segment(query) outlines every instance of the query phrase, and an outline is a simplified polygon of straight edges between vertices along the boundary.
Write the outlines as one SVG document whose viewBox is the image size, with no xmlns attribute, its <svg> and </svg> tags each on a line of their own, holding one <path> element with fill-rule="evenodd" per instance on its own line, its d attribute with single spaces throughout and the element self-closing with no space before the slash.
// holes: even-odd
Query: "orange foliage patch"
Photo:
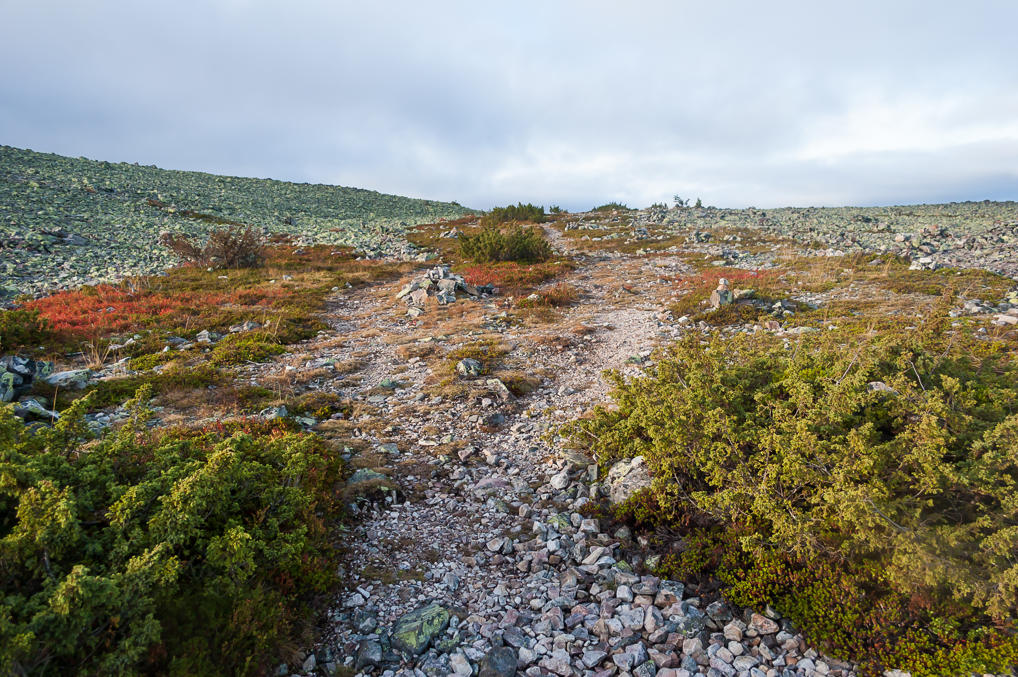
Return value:
<svg viewBox="0 0 1018 677">
<path fill-rule="evenodd" d="M 157 320 L 165 320 L 200 314 L 211 306 L 217 306 L 230 300 L 230 294 L 214 294 L 195 292 L 177 291 L 170 295 L 156 292 L 132 292 L 107 284 L 70 291 L 65 291 L 29 302 L 25 307 L 36 310 L 51 323 L 55 331 L 66 336 L 77 338 L 90 338 L 107 334 L 135 330 L 151 324 Z"/>
<path fill-rule="evenodd" d="M 565 266 L 554 264 L 538 264 L 526 265 L 510 262 L 503 263 L 474 265 L 463 268 L 460 272 L 467 283 L 474 285 L 492 284 L 504 292 L 515 292 L 535 286 L 558 275 L 566 270 Z"/>
</svg>

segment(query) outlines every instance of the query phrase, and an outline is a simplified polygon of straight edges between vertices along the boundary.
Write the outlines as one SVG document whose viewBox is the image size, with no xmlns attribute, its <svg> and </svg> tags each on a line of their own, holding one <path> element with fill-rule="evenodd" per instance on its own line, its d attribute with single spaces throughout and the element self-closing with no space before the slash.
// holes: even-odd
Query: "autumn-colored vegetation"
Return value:
<svg viewBox="0 0 1018 677">
<path fill-rule="evenodd" d="M 185 266 L 171 270 L 164 276 L 132 278 L 116 285 L 102 285 L 61 292 L 25 303 L 21 312 L 35 313 L 48 323 L 58 342 L 74 347 L 80 342 L 156 330 L 190 336 L 201 330 L 226 331 L 230 325 L 248 320 L 272 326 L 280 342 L 291 342 L 311 335 L 321 327 L 314 315 L 332 289 L 396 274 L 407 266 L 356 260 L 348 251 L 325 247 L 313 247 L 294 254 L 292 245 L 279 245 L 268 250 L 264 267 L 220 271 L 194 266 Z M 0 323 L 8 315 L 0 311 Z"/>
<path fill-rule="evenodd" d="M 472 265 L 458 267 L 456 271 L 464 276 L 465 282 L 475 285 L 491 284 L 506 293 L 512 294 L 527 290 L 571 270 L 573 266 L 567 262 L 554 262 L 528 265 L 512 262 Z"/>
</svg>

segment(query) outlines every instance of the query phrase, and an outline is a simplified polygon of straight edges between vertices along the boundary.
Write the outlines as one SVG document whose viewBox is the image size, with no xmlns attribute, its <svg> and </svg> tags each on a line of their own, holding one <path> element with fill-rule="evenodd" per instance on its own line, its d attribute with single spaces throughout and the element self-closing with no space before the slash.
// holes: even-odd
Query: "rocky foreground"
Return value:
<svg viewBox="0 0 1018 677">
<path fill-rule="evenodd" d="M 662 553 L 658 543 L 608 518 L 606 507 L 622 502 L 651 481 L 641 458 L 618 464 L 601 477 L 594 460 L 568 448 L 558 428 L 610 400 L 604 369 L 632 376 L 654 363 L 656 348 L 688 334 L 769 332 L 791 339 L 867 313 L 907 319 L 926 313 L 947 283 L 960 285 L 951 316 L 982 335 L 1007 336 L 1018 322 L 1018 290 L 1011 280 L 945 268 L 949 263 L 1018 275 L 1013 250 L 1018 224 L 1009 207 L 994 212 L 974 203 L 950 212 L 903 214 L 893 209 L 833 228 L 835 211 L 673 209 L 570 215 L 544 227 L 557 249 L 574 263 L 526 298 L 510 298 L 489 284 L 470 282 L 447 267 L 434 266 L 353 290 L 335 287 L 323 317 L 329 328 L 266 363 L 246 362 L 234 374 L 240 384 L 300 394 L 329 392 L 353 403 L 351 413 L 295 418 L 305 428 L 337 443 L 353 471 L 346 487 L 355 521 L 344 542 L 344 590 L 337 592 L 315 643 L 279 665 L 278 675 L 601 675 L 759 677 L 858 674 L 849 657 L 824 656 L 777 609 L 734 608 L 723 599 L 718 584 L 663 579 L 651 574 Z M 93 369 L 9 359 L 0 368 L 0 390 L 27 420 L 45 421 L 58 415 L 21 396 L 36 378 L 61 388 L 77 388 L 134 374 L 125 359 Z M 215 423 L 222 411 L 156 407 L 161 423 Z M 164 351 L 212 350 L 224 337 L 206 330 L 191 339 L 168 338 Z M 716 324 L 702 318 L 709 307 L 749 309 L 759 319 Z M 97 430 L 116 422 L 122 410 L 90 413 L 89 424 Z M 439 224 L 432 234 L 440 245 L 455 244 L 456 233 Z M 265 419 L 289 414 L 275 406 L 260 413 Z M 260 327 L 245 323 L 229 330 L 240 335 Z M 694 289 L 703 292 L 704 303 L 688 303 Z"/>
<path fill-rule="evenodd" d="M 395 490 L 364 513 L 350 538 L 346 572 L 350 590 L 336 600 L 322 644 L 303 654 L 301 674 L 335 670 L 378 675 L 598 675 L 727 676 L 855 675 L 853 663 L 820 654 L 776 609 L 732 608 L 713 586 L 693 587 L 647 574 L 657 557 L 644 537 L 590 516 L 594 504 L 619 503 L 650 481 L 640 459 L 613 467 L 602 482 L 592 459 L 564 448 L 554 434 L 556 427 L 608 399 L 601 371 L 611 367 L 633 375 L 652 363 L 652 348 L 688 332 L 714 330 L 672 316 L 666 304 L 677 295 L 671 279 L 695 272 L 679 257 L 628 258 L 590 257 L 568 280 L 579 288 L 581 301 L 548 326 L 516 328 L 499 323 L 505 315 L 497 299 L 463 296 L 449 304 L 468 308 L 456 332 L 405 317 L 428 319 L 440 311 L 423 311 L 409 295 L 407 281 L 381 287 L 365 298 L 339 300 L 334 308 L 334 336 L 321 338 L 326 345 L 342 336 L 342 349 L 307 346 L 303 365 L 317 365 L 352 354 L 364 357 L 363 386 L 400 382 L 388 393 L 353 395 L 378 408 L 347 423 L 370 449 L 350 454 L 352 464 L 371 454 L 376 468 L 357 470 L 350 483 L 391 482 Z M 507 359 L 541 379 L 537 390 L 517 399 L 499 380 L 479 375 L 468 358 L 457 363 L 458 378 L 472 383 L 467 399 L 432 394 L 436 365 L 424 357 L 435 345 L 460 345 L 494 333 L 510 346 Z M 970 304 L 957 313 L 970 317 L 1018 319 L 1018 304 Z M 771 331 L 792 336 L 804 328 L 783 325 L 794 313 L 779 307 L 770 326 L 732 326 L 724 331 Z"/>
</svg>

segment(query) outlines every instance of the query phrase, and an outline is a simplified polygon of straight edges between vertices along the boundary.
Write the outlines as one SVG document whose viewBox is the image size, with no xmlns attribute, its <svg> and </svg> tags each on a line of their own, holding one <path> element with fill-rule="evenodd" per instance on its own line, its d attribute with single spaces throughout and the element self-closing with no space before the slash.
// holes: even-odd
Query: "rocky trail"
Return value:
<svg viewBox="0 0 1018 677">
<path fill-rule="evenodd" d="M 688 270 L 679 258 L 625 261 L 590 259 L 568 276 L 581 298 L 551 324 L 529 329 L 499 325 L 499 298 L 459 301 L 456 306 L 474 306 L 460 318 L 455 336 L 428 322 L 433 309 L 416 321 L 407 319 L 394 295 L 409 279 L 337 296 L 329 308 L 330 331 L 306 346 L 303 364 L 315 366 L 351 355 L 360 360 L 353 399 L 366 405 L 342 426 L 361 445 L 348 456 L 356 470 L 350 484 L 384 484 L 397 488 L 362 510 L 346 541 L 344 576 L 349 588 L 335 601 L 318 647 L 304 654 L 303 669 L 389 675 L 663 675 L 851 675 L 851 666 L 820 658 L 776 613 L 760 616 L 683 585 L 643 574 L 644 540 L 587 516 L 585 509 L 601 497 L 625 498 L 650 480 L 639 462 L 614 468 L 606 483 L 599 483 L 594 461 L 555 442 L 554 429 L 608 399 L 605 368 L 635 374 L 650 363 L 651 350 L 662 340 L 673 340 L 682 330 L 664 319 L 672 290 L 663 277 Z M 501 359 L 540 379 L 533 391 L 516 397 L 489 375 L 468 376 L 439 373 L 449 361 L 434 361 L 432 350 L 495 334 L 506 352 Z M 471 397 L 454 399 L 434 394 L 435 379 L 467 383 Z M 327 436 L 331 421 L 319 426 Z"/>
<path fill-rule="evenodd" d="M 19 397 L 14 413 L 37 427 L 59 415 L 23 392 L 36 380 L 63 390 L 158 380 L 176 353 L 195 371 L 252 335 L 273 338 L 265 354 L 240 353 L 207 384 L 173 390 L 153 410 L 153 425 L 215 426 L 230 418 L 278 419 L 322 438 L 346 462 L 340 589 L 333 594 L 309 645 L 279 657 L 278 675 L 473 676 L 787 677 L 861 674 L 862 667 L 821 655 L 776 609 L 734 608 L 721 597 L 719 583 L 660 579 L 652 574 L 666 547 L 678 552 L 679 536 L 633 533 L 607 510 L 651 483 L 641 456 L 599 472 L 595 460 L 571 448 L 560 428 L 612 402 L 606 369 L 634 378 L 656 363 L 655 349 L 683 337 L 767 332 L 784 339 L 882 318 L 909 332 L 950 286 L 950 319 L 988 339 L 1015 340 L 1018 294 L 1012 280 L 977 270 L 987 247 L 1007 244 L 1015 234 L 1011 220 L 961 246 L 940 230 L 907 239 L 880 225 L 856 242 L 831 237 L 796 240 L 743 227 L 712 210 L 676 210 L 656 215 L 642 212 L 568 215 L 543 228 L 558 256 L 535 266 L 474 266 L 456 258 L 455 229 L 441 222 L 416 232 L 428 252 L 379 260 L 345 255 L 342 278 L 324 263 L 340 252 L 285 249 L 291 267 L 263 272 L 272 293 L 279 277 L 292 299 L 318 288 L 315 306 L 298 317 L 315 327 L 291 341 L 274 340 L 280 325 L 257 315 L 152 344 L 148 368 L 118 354 L 92 369 L 83 353 L 56 372 L 53 363 L 12 356 L 0 364 L 0 396 Z M 84 422 L 97 433 L 126 419 L 128 412 L 117 404 L 88 413 Z M 520 296 L 494 288 L 491 278 L 513 281 Z M 422 267 L 437 249 L 439 258 L 460 264 Z M 955 269 L 922 260 L 934 256 L 964 264 Z M 146 339 L 139 333 L 116 348 Z M 209 270 L 209 282 L 228 279 Z"/>
</svg>

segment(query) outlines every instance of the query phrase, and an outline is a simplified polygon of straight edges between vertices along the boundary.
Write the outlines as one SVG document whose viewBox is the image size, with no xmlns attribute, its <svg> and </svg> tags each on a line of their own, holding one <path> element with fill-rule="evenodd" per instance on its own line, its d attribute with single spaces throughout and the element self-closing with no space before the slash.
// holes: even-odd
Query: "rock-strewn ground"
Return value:
<svg viewBox="0 0 1018 677">
<path fill-rule="evenodd" d="M 250 225 L 269 233 L 290 235 L 305 242 L 352 246 L 370 255 L 412 255 L 404 236 L 407 226 L 465 214 L 471 211 L 457 204 L 406 198 L 360 189 L 167 170 L 135 164 L 100 162 L 0 146 L 0 303 L 19 294 L 36 294 L 102 282 L 113 282 L 132 275 L 157 273 L 177 261 L 170 252 L 155 243 L 161 230 L 203 237 L 212 229 L 237 224 Z"/>
<path fill-rule="evenodd" d="M 579 302 L 556 312 L 551 322 L 506 323 L 504 299 L 463 299 L 449 306 L 432 306 L 416 320 L 404 316 L 405 306 L 395 295 L 407 280 L 381 286 L 365 296 L 338 298 L 332 312 L 334 332 L 305 347 L 305 365 L 315 358 L 361 356 L 359 379 L 349 394 L 367 406 L 350 420 L 319 425 L 323 433 L 351 435 L 362 444 L 349 458 L 387 476 L 399 489 L 365 510 L 350 536 L 344 572 L 350 588 L 335 601 L 322 642 L 307 654 L 303 667 L 343 668 L 367 674 L 596 675 L 853 675 L 854 665 L 819 653 L 777 611 L 730 608 L 714 586 L 699 589 L 646 574 L 647 542 L 624 529 L 587 516 L 592 503 L 610 498 L 613 476 L 599 482 L 593 459 L 565 450 L 553 434 L 557 427 L 608 400 L 605 368 L 635 374 L 652 362 L 652 349 L 686 333 L 715 329 L 677 316 L 668 307 L 686 294 L 679 280 L 698 275 L 689 258 L 695 243 L 678 255 L 632 256 L 609 251 L 579 254 L 580 266 L 565 278 L 578 291 Z M 435 358 L 481 340 L 503 346 L 502 367 L 538 377 L 535 391 L 508 398 L 488 376 L 454 376 L 451 360 Z M 845 300 L 889 303 L 888 313 L 910 312 L 933 298 L 920 293 L 892 292 L 870 283 L 850 284 L 802 295 L 818 306 Z M 956 313 L 988 320 L 1018 308 L 1002 298 L 995 304 L 971 301 Z M 777 311 L 769 330 L 759 324 L 725 327 L 722 331 L 801 331 L 793 311 Z M 638 467 L 613 486 L 618 499 L 642 481 Z M 558 224 L 547 229 L 561 250 L 580 251 Z M 380 394 L 379 385 L 398 380 L 400 387 Z M 327 376 L 315 387 L 334 388 Z M 781 260 L 775 247 L 771 265 Z"/>
<path fill-rule="evenodd" d="M 499 400 L 496 393 L 452 402 L 423 394 L 431 369 L 422 360 L 400 360 L 391 339 L 426 341 L 435 335 L 386 316 L 394 287 L 383 288 L 369 303 L 336 306 L 346 338 L 342 350 L 371 356 L 363 369 L 364 385 L 377 384 L 396 371 L 406 385 L 378 404 L 377 416 L 388 424 L 379 435 L 366 435 L 369 447 L 384 455 L 402 494 L 365 516 L 351 535 L 346 573 L 351 586 L 330 615 L 333 635 L 319 647 L 314 662 L 342 664 L 364 672 L 405 671 L 414 666 L 425 674 L 470 674 L 477 665 L 487 674 L 613 674 L 666 675 L 709 674 L 851 674 L 851 666 L 818 656 L 775 612 L 768 618 L 726 605 L 717 595 L 638 573 L 642 547 L 625 528 L 612 530 L 585 515 L 583 507 L 609 490 L 598 482 L 593 460 L 558 448 L 545 433 L 607 398 L 602 369 L 638 370 L 653 347 L 682 331 L 658 319 L 663 298 L 653 292 L 653 280 L 664 271 L 686 271 L 680 260 L 658 259 L 618 268 L 615 263 L 593 262 L 574 277 L 584 299 L 560 320 L 586 328 L 565 345 L 541 345 L 559 336 L 560 322 L 548 330 L 502 332 L 523 361 L 546 374 L 538 390 L 515 401 Z M 435 603 L 448 612 L 427 638 L 411 637 L 419 628 L 405 629 L 407 615 Z M 650 293 L 635 298 L 618 284 L 622 273 Z M 442 439 L 465 443 L 455 452 L 435 454 Z M 505 418 L 494 430 L 484 422 L 495 411 Z M 443 342 L 458 343 L 468 336 L 447 336 Z M 421 403 L 412 417 L 404 411 L 415 402 Z M 480 309 L 496 315 L 494 303 Z"/>
<path fill-rule="evenodd" d="M 695 587 L 649 575 L 650 543 L 639 534 L 590 516 L 594 504 L 624 497 L 648 479 L 638 461 L 599 480 L 593 460 L 566 449 L 554 431 L 609 399 L 605 368 L 633 375 L 653 363 L 655 348 L 690 332 L 770 332 L 788 336 L 824 328 L 864 313 L 912 317 L 925 312 L 948 283 L 962 295 L 951 314 L 974 331 L 1013 338 L 1018 310 L 1014 281 L 973 271 L 933 270 L 949 262 L 1013 274 L 1015 223 L 1010 203 L 995 214 L 977 204 L 957 207 L 969 224 L 944 234 L 897 238 L 947 218 L 945 212 L 917 207 L 911 216 L 891 210 L 890 230 L 877 221 L 846 219 L 838 236 L 834 210 L 725 211 L 685 209 L 569 215 L 545 226 L 556 247 L 576 264 L 524 300 L 480 292 L 449 302 L 455 283 L 439 295 L 397 296 L 425 270 L 353 290 L 336 288 L 324 316 L 328 329 L 273 361 L 239 367 L 237 381 L 283 392 L 337 394 L 351 403 L 350 412 L 324 420 L 301 418 L 309 429 L 333 441 L 355 471 L 346 490 L 356 520 L 345 540 L 343 575 L 349 586 L 336 594 L 314 647 L 306 647 L 297 663 L 281 666 L 279 674 L 504 675 L 711 675 L 716 676 L 853 675 L 856 666 L 818 653 L 777 610 L 730 608 L 713 584 Z M 714 323 L 697 301 L 720 277 L 732 277 L 732 294 L 755 318 Z M 542 294 L 566 299 L 559 308 L 541 304 Z M 183 420 L 169 408 L 158 413 L 165 422 Z"/>
</svg>

